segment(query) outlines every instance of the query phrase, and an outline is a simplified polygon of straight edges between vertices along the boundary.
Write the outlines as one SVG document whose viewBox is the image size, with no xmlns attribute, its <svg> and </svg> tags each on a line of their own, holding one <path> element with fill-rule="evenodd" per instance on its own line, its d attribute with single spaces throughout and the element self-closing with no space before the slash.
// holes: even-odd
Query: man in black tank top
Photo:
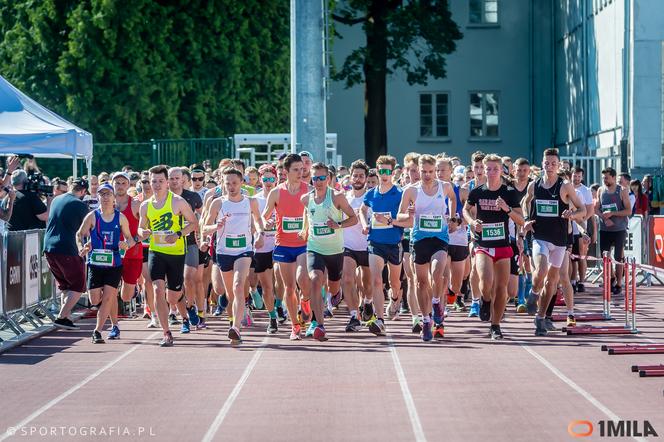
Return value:
<svg viewBox="0 0 664 442">
<path fill-rule="evenodd" d="M 565 254 L 568 236 L 568 220 L 581 221 L 585 215 L 585 207 L 581 203 L 571 183 L 565 183 L 558 175 L 560 161 L 557 149 L 552 148 L 544 150 L 543 167 L 543 177 L 529 184 L 526 196 L 523 201 L 523 210 L 530 215 L 524 227 L 524 232 L 533 231 L 533 256 L 534 270 L 533 285 L 527 300 L 528 314 L 535 314 L 535 336 L 543 336 L 547 334 L 547 329 L 544 321 L 545 313 L 551 299 L 555 295 L 560 277 L 560 270 Z M 571 210 L 567 207 L 571 202 L 577 210 Z M 544 288 L 543 296 L 539 296 Z M 568 278 L 569 274 L 562 276 Z"/>
<path fill-rule="evenodd" d="M 525 313 L 527 310 L 525 302 L 525 295 L 527 291 L 527 287 L 532 284 L 531 273 L 530 252 L 532 249 L 532 233 L 525 235 L 517 229 L 516 233 L 517 237 L 516 245 L 519 253 L 517 262 L 513 264 L 517 270 L 516 274 L 517 298 L 516 306 L 517 313 Z M 530 164 L 526 158 L 518 158 L 514 164 L 514 173 L 515 177 L 511 185 L 515 190 L 520 204 L 527 193 L 528 186 L 532 180 L 530 178 Z M 508 292 L 512 297 L 512 287 L 513 281 L 511 276 L 508 288 Z M 513 257 L 514 261 L 517 257 Z"/>
</svg>

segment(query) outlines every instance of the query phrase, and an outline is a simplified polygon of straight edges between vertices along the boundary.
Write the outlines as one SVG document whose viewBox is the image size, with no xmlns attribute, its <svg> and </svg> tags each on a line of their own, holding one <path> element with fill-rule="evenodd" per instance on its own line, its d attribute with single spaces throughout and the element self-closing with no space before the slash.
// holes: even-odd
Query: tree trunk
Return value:
<svg viewBox="0 0 664 442">
<path fill-rule="evenodd" d="M 377 157 L 387 153 L 386 110 L 387 43 L 387 24 L 385 19 L 387 12 L 387 7 L 383 1 L 373 1 L 368 15 L 373 19 L 366 24 L 367 52 L 364 65 L 365 87 L 365 107 L 364 112 L 365 134 L 365 159 L 368 164 L 374 165 Z"/>
</svg>

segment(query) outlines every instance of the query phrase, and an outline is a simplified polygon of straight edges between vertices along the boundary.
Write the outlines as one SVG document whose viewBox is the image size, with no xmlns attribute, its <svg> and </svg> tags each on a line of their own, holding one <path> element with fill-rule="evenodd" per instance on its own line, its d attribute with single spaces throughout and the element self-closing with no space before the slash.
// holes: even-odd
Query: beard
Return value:
<svg viewBox="0 0 664 442">
<path fill-rule="evenodd" d="M 358 184 L 360 183 L 353 183 L 351 184 L 354 190 L 360 190 L 364 188 L 366 183 Z"/>
</svg>

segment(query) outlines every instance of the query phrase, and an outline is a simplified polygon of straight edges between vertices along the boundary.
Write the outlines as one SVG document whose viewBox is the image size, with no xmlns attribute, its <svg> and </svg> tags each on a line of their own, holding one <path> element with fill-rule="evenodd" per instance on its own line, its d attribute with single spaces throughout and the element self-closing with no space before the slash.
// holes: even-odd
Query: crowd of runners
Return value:
<svg viewBox="0 0 664 442">
<path fill-rule="evenodd" d="M 501 322 L 505 315 L 528 314 L 534 317 L 534 334 L 541 337 L 556 329 L 551 318 L 556 299 L 564 297 L 569 328 L 575 325 L 574 293 L 584 291 L 588 249 L 598 239 L 600 251 L 612 251 L 616 261 L 622 260 L 628 220 L 633 211 L 628 176 L 626 186 L 611 167 L 602 171 L 603 185 L 585 186 L 583 170 L 561 160 L 556 149 L 546 149 L 540 165 L 491 154 L 473 153 L 468 166 L 455 156 L 408 153 L 400 166 L 394 156 L 380 156 L 373 165 L 359 159 L 346 168 L 317 163 L 309 152 L 282 155 L 277 163 L 248 168 L 240 159 L 223 159 L 214 171 L 207 164 L 178 167 L 157 166 L 140 173 L 128 169 L 70 182 L 69 191 L 52 199 L 47 226 L 44 251 L 63 298 L 56 326 L 75 330 L 70 314 L 84 291 L 98 314 L 92 342 L 103 343 L 102 329 L 110 318 L 109 340 L 120 338 L 117 297 L 128 303 L 136 296 L 143 301 L 148 327 L 163 329 L 162 346 L 173 346 L 173 326 L 182 334 L 206 328 L 208 316 L 229 315 L 228 337 L 234 345 L 242 342 L 243 327 L 255 327 L 251 312 L 266 310 L 268 319 L 266 334 L 289 333 L 291 341 L 307 337 L 327 341 L 326 325 L 344 303 L 349 313 L 344 332 L 385 335 L 392 321 L 409 316 L 413 332 L 424 341 L 445 338 L 445 318 L 452 313 L 487 323 L 490 340 L 502 339 Z M 616 266 L 612 286 L 614 294 L 621 293 L 621 266 Z"/>
</svg>

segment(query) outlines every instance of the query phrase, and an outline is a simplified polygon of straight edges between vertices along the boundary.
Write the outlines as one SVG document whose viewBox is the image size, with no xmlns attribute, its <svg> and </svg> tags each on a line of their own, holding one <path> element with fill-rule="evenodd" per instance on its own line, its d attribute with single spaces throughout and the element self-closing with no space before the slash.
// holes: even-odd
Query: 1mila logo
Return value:
<svg viewBox="0 0 664 442">
<path fill-rule="evenodd" d="M 599 430 L 599 437 L 659 437 L 656 431 L 648 420 L 641 421 L 635 420 L 622 420 L 618 421 L 606 420 L 602 420 L 597 423 Z M 569 435 L 576 438 L 587 437 L 593 435 L 595 428 L 592 422 L 585 420 L 573 420 L 568 426 L 568 431 Z"/>
</svg>

